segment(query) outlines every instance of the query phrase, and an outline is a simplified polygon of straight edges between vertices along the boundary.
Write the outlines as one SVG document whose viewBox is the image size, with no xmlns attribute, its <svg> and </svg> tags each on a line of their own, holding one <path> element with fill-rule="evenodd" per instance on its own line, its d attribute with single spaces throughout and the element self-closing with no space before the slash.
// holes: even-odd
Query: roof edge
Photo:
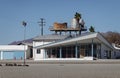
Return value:
<svg viewBox="0 0 120 78">
<path fill-rule="evenodd" d="M 34 47 L 35 48 L 43 48 L 51 46 L 60 45 L 67 43 L 69 43 L 71 40 L 71 42 L 75 42 L 79 40 L 82 40 L 88 38 L 89 39 L 96 38 L 98 33 L 97 32 L 93 32 L 95 33 L 92 33 L 88 35 L 79 36 L 74 38 L 67 39 L 60 41 L 62 40 L 58 41 L 52 42 L 51 43 L 38 46 Z"/>
</svg>

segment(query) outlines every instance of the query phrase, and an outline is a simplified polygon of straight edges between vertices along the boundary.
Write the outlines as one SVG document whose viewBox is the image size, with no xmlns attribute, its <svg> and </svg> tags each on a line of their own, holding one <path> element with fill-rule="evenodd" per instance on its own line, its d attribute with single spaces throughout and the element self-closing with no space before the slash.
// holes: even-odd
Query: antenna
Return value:
<svg viewBox="0 0 120 78">
<path fill-rule="evenodd" d="M 43 37 L 43 26 L 45 26 L 45 20 L 44 22 L 45 19 L 44 18 L 40 18 L 40 20 L 39 22 L 38 20 L 39 26 L 41 26 L 41 34 Z"/>
</svg>

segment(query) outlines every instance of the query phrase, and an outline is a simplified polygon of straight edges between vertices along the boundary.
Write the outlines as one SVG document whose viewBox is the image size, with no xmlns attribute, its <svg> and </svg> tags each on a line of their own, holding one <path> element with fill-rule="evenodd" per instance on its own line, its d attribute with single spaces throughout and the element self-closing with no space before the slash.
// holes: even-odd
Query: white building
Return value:
<svg viewBox="0 0 120 78">
<path fill-rule="evenodd" d="M 41 60 L 75 60 L 93 60 L 94 58 L 97 59 L 115 59 L 115 58 L 120 56 L 120 48 L 116 47 L 114 46 L 116 45 L 111 45 L 100 33 L 94 32 L 96 33 L 92 33 L 88 32 L 90 33 L 84 33 L 80 35 L 76 36 L 62 35 L 57 35 L 53 34 L 49 35 L 38 36 L 34 38 L 33 37 L 33 41 L 29 43 L 30 42 L 22 43 L 20 42 L 15 45 L 0 45 L 1 60 L 3 60 L 3 52 L 7 51 L 11 52 L 22 51 L 24 52 L 24 44 L 26 45 L 25 48 L 25 57 L 26 59 Z"/>
<path fill-rule="evenodd" d="M 59 40 L 63 40 L 69 37 L 66 35 L 54 35 L 50 34 L 52 35 L 47 35 L 35 37 L 33 40 L 33 59 L 36 60 L 40 60 L 45 58 L 45 49 L 34 48 L 40 46 L 47 44 L 49 44 L 53 42 L 54 44 L 54 42 Z"/>
<path fill-rule="evenodd" d="M 25 50 L 25 60 L 27 58 L 27 54 L 28 46 L 20 45 L 0 45 L 0 60 L 4 60 L 3 53 L 6 52 L 12 52 L 10 53 L 14 52 L 18 52 L 19 51 L 24 52 Z"/>
<path fill-rule="evenodd" d="M 114 47 L 99 33 L 85 33 L 83 34 L 78 36 L 72 37 L 67 36 L 63 35 L 50 35 L 40 36 L 33 39 L 33 59 L 36 60 L 61 60 L 70 59 L 87 60 L 93 60 L 94 58 L 99 59 L 112 59 L 116 58 L 116 51 Z"/>
<path fill-rule="evenodd" d="M 120 45 L 118 46 L 117 46 L 114 44 L 112 44 L 115 50 L 115 53 L 114 53 L 116 57 L 116 59 L 120 59 Z"/>
</svg>

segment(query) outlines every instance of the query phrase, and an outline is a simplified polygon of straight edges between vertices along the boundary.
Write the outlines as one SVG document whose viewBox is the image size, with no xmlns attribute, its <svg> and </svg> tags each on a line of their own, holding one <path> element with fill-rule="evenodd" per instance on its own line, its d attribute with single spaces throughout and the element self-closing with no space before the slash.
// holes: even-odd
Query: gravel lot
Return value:
<svg viewBox="0 0 120 78">
<path fill-rule="evenodd" d="M 29 67 L 17 66 L 0 66 L 0 78 L 120 78 L 120 64 L 29 64 Z"/>
</svg>

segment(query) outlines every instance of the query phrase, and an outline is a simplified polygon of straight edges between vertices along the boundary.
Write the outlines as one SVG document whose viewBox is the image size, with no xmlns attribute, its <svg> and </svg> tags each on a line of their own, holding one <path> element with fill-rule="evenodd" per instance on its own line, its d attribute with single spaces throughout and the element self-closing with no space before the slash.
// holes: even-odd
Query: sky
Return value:
<svg viewBox="0 0 120 78">
<path fill-rule="evenodd" d="M 44 18 L 45 19 L 44 34 L 48 34 L 53 33 L 49 31 L 49 27 L 54 25 L 52 24 L 55 22 L 67 22 L 69 26 L 74 15 L 77 11 L 78 12 L 82 14 L 82 18 L 83 18 L 88 29 L 91 25 L 95 28 L 96 32 L 104 32 L 111 31 L 120 32 L 120 25 L 119 27 L 120 19 L 120 9 L 119 11 L 120 5 L 120 0 L 0 0 L 0 45 L 4 44 L 8 44 L 14 41 L 24 40 L 24 26 L 22 26 L 22 21 L 26 21 L 27 22 L 26 33 L 26 39 L 32 38 L 36 36 L 40 35 L 40 27 L 38 23 L 39 20 L 40 22 L 40 18 Z"/>
</svg>

